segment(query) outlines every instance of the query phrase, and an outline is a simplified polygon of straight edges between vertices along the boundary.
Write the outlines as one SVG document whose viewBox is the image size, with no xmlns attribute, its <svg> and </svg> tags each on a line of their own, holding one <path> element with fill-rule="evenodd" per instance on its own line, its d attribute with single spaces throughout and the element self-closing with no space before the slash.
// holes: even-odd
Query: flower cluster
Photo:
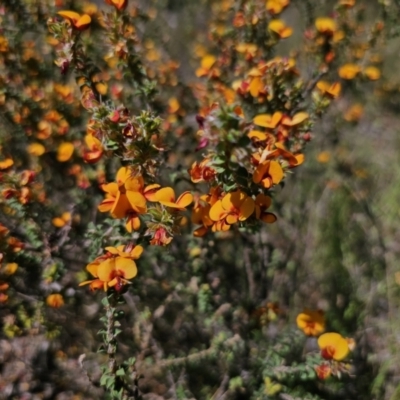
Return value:
<svg viewBox="0 0 400 400">
<path fill-rule="evenodd" d="M 341 87 L 339 82 L 332 83 L 304 75 L 297 66 L 297 60 L 292 57 L 271 57 L 272 50 L 284 39 L 291 35 L 292 29 L 276 17 L 289 5 L 289 1 L 281 2 L 269 2 L 265 5 L 251 5 L 245 1 L 242 10 L 234 12 L 231 1 L 216 6 L 215 12 L 226 10 L 220 17 L 218 28 L 213 31 L 213 41 L 224 46 L 227 42 L 230 46 L 219 49 L 219 56 L 203 52 L 200 68 L 196 72 L 197 76 L 207 78 L 208 85 L 197 92 L 202 106 L 197 117 L 199 143 L 197 149 L 203 151 L 202 160 L 193 162 L 189 172 L 193 183 L 206 182 L 210 187 L 209 195 L 199 194 L 193 211 L 192 222 L 202 226 L 194 231 L 196 236 L 202 236 L 210 229 L 214 231 L 226 231 L 234 224 L 253 225 L 258 221 L 275 222 L 276 216 L 267 210 L 270 206 L 273 192 L 281 185 L 294 168 L 302 164 L 304 160 L 304 146 L 310 141 L 315 120 L 340 93 Z M 228 27 L 232 23 L 238 33 L 232 38 Z M 261 30 L 267 24 L 268 30 Z M 230 40 L 223 40 L 229 36 Z"/>
<path fill-rule="evenodd" d="M 339 333 L 333 332 L 322 333 L 325 331 L 325 321 L 324 312 L 321 310 L 309 310 L 307 309 L 298 315 L 296 321 L 299 328 L 308 336 L 318 337 L 318 344 L 323 362 L 315 368 L 317 375 L 320 379 L 326 379 L 331 376 L 335 376 L 340 377 L 343 372 L 349 373 L 349 364 L 343 362 L 343 361 L 355 347 L 354 339 L 344 338 Z"/>
<path fill-rule="evenodd" d="M 98 206 L 99 212 L 110 212 L 112 217 L 120 219 L 125 219 L 126 223 L 125 225 L 128 232 L 137 231 L 141 228 L 140 216 L 147 219 L 147 229 L 145 235 L 152 236 L 151 244 L 166 245 L 171 241 L 173 235 L 179 228 L 181 217 L 179 213 L 192 203 L 193 197 L 189 191 L 183 193 L 176 199 L 174 190 L 170 187 L 161 188 L 159 184 L 154 183 L 146 186 L 143 176 L 139 174 L 137 170 L 129 167 L 121 167 L 118 171 L 116 177 L 116 181 L 101 186 L 106 195 L 105 199 Z M 149 208 L 148 204 L 153 204 Z"/>
</svg>

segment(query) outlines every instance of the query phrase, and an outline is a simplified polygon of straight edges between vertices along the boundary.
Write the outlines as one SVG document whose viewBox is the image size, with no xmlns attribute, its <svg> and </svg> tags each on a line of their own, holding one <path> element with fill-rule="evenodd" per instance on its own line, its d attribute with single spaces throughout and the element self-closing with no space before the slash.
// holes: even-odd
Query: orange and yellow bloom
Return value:
<svg viewBox="0 0 400 400">
<path fill-rule="evenodd" d="M 71 11 L 59 11 L 58 14 L 68 21 L 69 21 L 73 28 L 77 29 L 78 30 L 84 30 L 88 28 L 91 22 L 91 17 L 87 14 L 85 14 L 81 15 L 75 12 Z"/>
<path fill-rule="evenodd" d="M 331 360 L 340 361 L 347 357 L 350 351 L 349 344 L 348 340 L 340 335 L 340 333 L 331 332 L 321 335 L 318 339 L 318 345 L 321 350 L 321 354 L 324 359 Z"/>
<path fill-rule="evenodd" d="M 225 231 L 230 229 L 230 225 L 244 221 L 252 215 L 255 209 L 255 205 L 254 200 L 245 193 L 238 190 L 234 192 L 228 193 L 220 200 L 219 200 L 211 207 L 209 216 L 215 223 L 213 226 L 213 231 Z"/>
<path fill-rule="evenodd" d="M 137 267 L 134 260 L 138 259 L 141 255 L 143 251 L 143 247 L 139 245 L 135 246 L 131 245 L 126 246 L 122 245 L 115 247 L 105 247 L 106 254 L 97 258 L 91 263 L 87 265 L 87 271 L 96 279 L 80 283 L 80 286 L 90 284 L 91 291 L 102 288 L 106 291 L 109 288 L 115 288 L 116 291 L 120 290 L 124 285 L 129 284 L 129 280 L 134 278 L 137 274 Z"/>
<path fill-rule="evenodd" d="M 322 310 L 305 310 L 298 315 L 296 321 L 299 328 L 308 336 L 317 336 L 324 332 L 325 328 L 325 319 L 324 314 Z"/>
</svg>

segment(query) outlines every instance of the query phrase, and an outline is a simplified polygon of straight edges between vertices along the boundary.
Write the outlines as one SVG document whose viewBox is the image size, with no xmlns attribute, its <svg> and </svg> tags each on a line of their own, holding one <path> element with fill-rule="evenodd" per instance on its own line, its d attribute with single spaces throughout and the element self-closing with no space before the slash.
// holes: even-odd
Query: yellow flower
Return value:
<svg viewBox="0 0 400 400">
<path fill-rule="evenodd" d="M 0 162 L 0 170 L 5 170 L 9 168 L 14 165 L 14 161 L 10 158 L 8 158 Z"/>
<path fill-rule="evenodd" d="M 65 19 L 68 20 L 73 27 L 78 30 L 84 30 L 88 28 L 91 22 L 91 17 L 87 14 L 85 14 L 81 15 L 75 12 L 71 11 L 60 11 L 57 13 Z"/>
<path fill-rule="evenodd" d="M 227 194 L 220 200 L 219 200 L 211 207 L 209 216 L 214 222 L 218 222 L 222 225 L 216 225 L 215 230 L 228 230 L 231 225 L 239 221 L 243 221 L 250 217 L 253 213 L 255 209 L 255 205 L 254 200 L 245 193 L 238 190 Z"/>
<path fill-rule="evenodd" d="M 354 6 L 356 0 L 340 0 L 339 3 L 339 5 L 343 5 L 342 6 L 350 8 Z"/>
<path fill-rule="evenodd" d="M 285 24 L 282 20 L 278 19 L 273 19 L 275 20 L 271 20 L 268 26 L 269 30 L 270 30 L 275 33 L 279 36 L 279 38 L 283 39 L 291 36 L 293 32 L 293 29 L 285 25 Z"/>
<path fill-rule="evenodd" d="M 280 122 L 282 118 L 283 114 L 280 112 L 275 112 L 272 116 L 269 114 L 260 114 L 253 118 L 253 123 L 256 125 L 267 128 L 271 129 L 275 129 Z"/>
<path fill-rule="evenodd" d="M 304 112 L 298 112 L 292 118 L 288 116 L 284 116 L 282 119 L 282 125 L 290 127 L 292 127 L 300 124 L 309 118 L 309 117 L 308 113 Z"/>
<path fill-rule="evenodd" d="M 202 58 L 201 63 L 201 67 L 196 70 L 196 76 L 199 77 L 207 76 L 216 62 L 216 57 L 212 55 L 207 54 Z"/>
<path fill-rule="evenodd" d="M 59 308 L 64 305 L 64 300 L 61 294 L 50 294 L 46 299 L 46 304 L 51 307 L 55 308 Z"/>
<path fill-rule="evenodd" d="M 85 150 L 84 153 L 83 157 L 86 163 L 94 163 L 96 162 L 102 157 L 103 153 L 103 147 L 101 141 L 91 134 L 87 134 L 85 137 L 85 142 L 89 150 Z"/>
<path fill-rule="evenodd" d="M 236 46 L 236 51 L 240 53 L 245 54 L 247 60 L 252 58 L 256 55 L 258 47 L 256 44 L 250 43 L 238 43 Z"/>
<path fill-rule="evenodd" d="M 161 189 L 157 191 L 155 195 L 154 200 L 165 206 L 172 208 L 180 209 L 180 210 L 185 208 L 193 202 L 193 197 L 191 193 L 187 191 L 183 193 L 175 200 L 175 194 L 174 190 L 170 187 L 166 187 Z"/>
<path fill-rule="evenodd" d="M 339 68 L 339 70 L 338 72 L 340 77 L 347 80 L 351 80 L 355 78 L 356 76 L 361 70 L 359 66 L 355 64 L 348 63 Z"/>
<path fill-rule="evenodd" d="M 120 11 L 124 9 L 125 9 L 128 4 L 128 0 L 105 0 L 105 1 L 107 4 L 115 6 L 116 9 Z"/>
<path fill-rule="evenodd" d="M 66 225 L 71 219 L 71 213 L 69 212 L 64 212 L 60 217 L 56 217 L 52 219 L 52 223 L 55 227 L 60 228 Z"/>
<path fill-rule="evenodd" d="M 66 162 L 72 157 L 74 150 L 74 145 L 69 142 L 65 142 L 60 144 L 57 150 L 57 160 L 60 162 Z"/>
<path fill-rule="evenodd" d="M 318 345 L 320 348 L 322 357 L 328 360 L 332 359 L 337 361 L 341 361 L 348 355 L 350 351 L 348 341 L 339 334 L 338 333 L 330 332 L 331 333 L 326 333 L 322 335 L 318 338 Z"/>
<path fill-rule="evenodd" d="M 327 97 L 335 98 L 339 95 L 341 90 L 341 86 L 340 83 L 336 82 L 332 84 L 329 83 L 325 81 L 319 81 L 316 86 L 322 93 L 323 94 L 329 96 Z"/>
<path fill-rule="evenodd" d="M 331 35 L 337 30 L 337 26 L 335 21 L 331 18 L 325 17 L 321 17 L 316 19 L 315 24 L 317 31 L 324 34 Z"/>
<path fill-rule="evenodd" d="M 331 156 L 329 152 L 327 151 L 322 151 L 324 152 L 320 152 L 317 157 L 317 161 L 321 163 L 328 163 L 330 160 Z"/>
<path fill-rule="evenodd" d="M 117 176 L 117 182 L 113 182 L 102 186 L 102 190 L 106 192 L 106 197 L 98 207 L 99 212 L 107 212 L 109 211 L 114 218 L 124 218 L 131 212 L 142 214 L 147 211 L 146 198 L 141 192 L 143 189 L 143 177 L 133 177 L 129 168 L 123 167 L 119 169 Z M 153 187 L 158 187 L 158 185 L 150 185 Z"/>
<path fill-rule="evenodd" d="M 2 270 L 4 274 L 8 275 L 12 275 L 16 272 L 18 268 L 18 264 L 16 263 L 7 263 Z"/>
<path fill-rule="evenodd" d="M 280 14 L 283 10 L 283 9 L 289 5 L 289 0 L 267 0 L 266 4 L 266 8 L 268 12 L 274 15 Z"/>
<path fill-rule="evenodd" d="M 45 148 L 42 144 L 38 143 L 32 143 L 28 145 L 27 148 L 28 153 L 34 156 L 40 156 L 44 154 L 45 152 Z"/>
<path fill-rule="evenodd" d="M 379 79 L 381 75 L 380 71 L 377 67 L 371 66 L 370 66 L 366 68 L 365 69 L 363 72 L 364 75 L 371 80 L 377 80 Z"/>
<path fill-rule="evenodd" d="M 296 321 L 297 325 L 306 335 L 311 336 L 317 336 L 322 333 L 325 329 L 325 321 L 324 314 L 322 310 L 315 310 L 317 311 L 309 310 L 305 310 L 298 315 Z"/>
<path fill-rule="evenodd" d="M 357 103 L 353 105 L 352 105 L 344 115 L 344 119 L 349 122 L 355 122 L 359 120 L 362 117 L 364 110 L 362 105 L 358 103 Z"/>
<path fill-rule="evenodd" d="M 207 232 L 209 227 L 211 227 L 214 223 L 210 218 L 209 214 L 211 207 L 209 204 L 203 205 L 199 202 L 196 203 L 192 211 L 191 219 L 193 223 L 199 225 L 203 225 L 196 229 L 193 234 L 196 237 L 200 237 L 204 236 Z"/>
<path fill-rule="evenodd" d="M 80 286 L 90 284 L 90 288 L 93 290 L 98 289 L 103 287 L 105 291 L 110 287 L 114 287 L 117 291 L 121 289 L 123 285 L 128 284 L 130 279 L 133 279 L 137 274 L 137 267 L 134 260 L 139 259 L 143 251 L 143 247 L 139 245 L 135 246 L 128 245 L 128 246 L 121 245 L 116 247 L 106 247 L 106 254 L 97 258 L 91 263 L 87 265 L 86 270 L 97 279 L 80 283 Z"/>
<path fill-rule="evenodd" d="M 284 176 L 283 170 L 281 166 L 278 161 L 272 160 L 268 160 L 260 163 L 256 168 L 253 174 L 253 182 L 262 186 L 267 189 L 271 188 L 274 185 L 279 184 L 282 180 Z"/>
</svg>

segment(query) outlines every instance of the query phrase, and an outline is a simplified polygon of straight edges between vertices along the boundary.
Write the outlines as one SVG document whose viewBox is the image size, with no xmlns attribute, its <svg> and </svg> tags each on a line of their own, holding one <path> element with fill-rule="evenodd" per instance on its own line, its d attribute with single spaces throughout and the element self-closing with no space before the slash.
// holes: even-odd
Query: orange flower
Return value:
<svg viewBox="0 0 400 400">
<path fill-rule="evenodd" d="M 329 364 L 322 364 L 315 367 L 315 371 L 319 379 L 324 380 L 330 377 L 331 375 L 331 368 Z"/>
<path fill-rule="evenodd" d="M 282 39 L 287 38 L 291 36 L 293 32 L 293 29 L 285 25 L 285 24 L 282 20 L 278 19 L 275 19 L 270 21 L 268 26 L 269 30 L 270 30 L 275 33 Z"/>
<path fill-rule="evenodd" d="M 330 153 L 327 151 L 322 151 L 324 152 L 320 152 L 317 156 L 317 161 L 321 163 L 328 163 L 330 161 L 331 157 Z"/>
<path fill-rule="evenodd" d="M 209 204 L 203 205 L 199 201 L 194 207 L 192 213 L 191 219 L 193 223 L 199 225 L 203 225 L 197 229 L 192 233 L 196 237 L 200 237 L 204 236 L 207 232 L 209 227 L 211 227 L 214 223 L 210 218 L 209 214 L 211 207 Z"/>
<path fill-rule="evenodd" d="M 103 147 L 101 141 L 94 136 L 88 133 L 85 137 L 85 142 L 89 150 L 85 150 L 84 153 L 83 157 L 86 163 L 95 163 L 100 160 L 103 154 Z"/>
<path fill-rule="evenodd" d="M 286 115 L 282 118 L 282 125 L 289 127 L 292 127 L 300 124 L 309 118 L 309 117 L 308 113 L 304 112 L 298 112 L 300 113 L 296 113 L 292 118 Z"/>
<path fill-rule="evenodd" d="M 10 158 L 8 158 L 0 162 L 0 170 L 5 170 L 9 168 L 14 165 L 14 161 Z"/>
<path fill-rule="evenodd" d="M 245 55 L 246 60 L 249 60 L 255 57 L 258 48 L 256 44 L 250 43 L 238 43 L 236 46 L 236 51 Z"/>
<path fill-rule="evenodd" d="M 296 321 L 298 326 L 306 335 L 311 336 L 317 336 L 322 333 L 325 329 L 325 321 L 324 314 L 322 310 L 315 310 L 317 311 L 309 310 L 305 310 L 298 315 Z"/>
<path fill-rule="evenodd" d="M 214 179 L 216 172 L 214 169 L 207 165 L 210 161 L 208 158 L 203 159 L 199 164 L 196 162 L 193 163 L 191 168 L 189 171 L 189 173 L 191 177 L 192 182 L 197 183 L 205 181 L 208 182 Z"/>
<path fill-rule="evenodd" d="M 253 118 L 253 123 L 256 125 L 270 129 L 275 129 L 280 122 L 282 118 L 283 114 L 280 112 L 275 112 L 272 116 L 269 114 L 260 114 Z"/>
<path fill-rule="evenodd" d="M 356 122 L 362 117 L 364 110 L 362 105 L 358 103 L 356 103 L 349 108 L 344 115 L 344 119 L 349 122 Z"/>
<path fill-rule="evenodd" d="M 327 83 L 329 82 L 323 81 L 319 81 L 316 86 L 322 93 L 323 94 L 329 96 L 327 97 L 335 98 L 339 95 L 341 90 L 341 86 L 340 83 L 336 82 L 332 84 Z"/>
<path fill-rule="evenodd" d="M 50 294 L 46 299 L 46 304 L 51 307 L 55 308 L 59 308 L 64 305 L 64 300 L 61 294 Z"/>
<path fill-rule="evenodd" d="M 160 226 L 155 230 L 153 238 L 150 240 L 150 244 L 152 245 L 165 246 L 169 244 L 172 240 L 172 236 L 169 236 L 168 232 L 164 227 Z"/>
<path fill-rule="evenodd" d="M 380 78 L 381 74 L 380 70 L 376 67 L 372 66 L 370 66 L 366 68 L 365 69 L 363 72 L 364 75 L 371 80 L 377 80 Z"/>
<path fill-rule="evenodd" d="M 16 263 L 8 263 L 2 268 L 2 272 L 6 275 L 14 275 L 18 268 L 18 264 Z"/>
<path fill-rule="evenodd" d="M 257 144 L 257 143 L 262 142 L 267 142 L 269 146 L 270 145 L 273 145 L 275 142 L 275 137 L 271 134 L 269 133 L 256 130 L 253 130 L 249 132 L 247 136 L 254 142 Z"/>
<path fill-rule="evenodd" d="M 339 5 L 343 5 L 342 6 L 350 8 L 354 6 L 356 0 L 340 0 L 339 3 Z"/>
<path fill-rule="evenodd" d="M 69 212 L 64 212 L 60 217 L 56 217 L 52 219 L 52 223 L 55 227 L 60 228 L 64 226 L 70 222 L 71 218 L 71 213 Z"/>
<path fill-rule="evenodd" d="M 59 145 L 57 151 L 57 160 L 60 162 L 66 162 L 72 157 L 74 150 L 74 146 L 72 143 L 68 142 L 64 142 Z"/>
<path fill-rule="evenodd" d="M 147 190 L 143 186 L 143 177 L 133 177 L 129 168 L 123 167 L 119 169 L 117 176 L 117 182 L 113 182 L 108 184 L 102 185 L 102 190 L 106 191 L 106 197 L 98 207 L 99 212 L 107 212 L 109 211 L 114 218 L 124 218 L 131 212 L 141 214 L 147 212 L 146 197 L 141 192 L 141 190 Z"/>
<path fill-rule="evenodd" d="M 243 221 L 250 217 L 253 213 L 255 209 L 255 205 L 254 200 L 245 193 L 238 190 L 234 192 L 228 193 L 220 200 L 219 200 L 211 207 L 209 215 L 212 221 L 216 222 L 213 227 L 213 230 L 220 230 L 224 231 L 229 229 L 231 225 L 239 221 Z"/>
<path fill-rule="evenodd" d="M 268 223 L 272 223 L 276 221 L 277 217 L 272 213 L 265 211 L 271 206 L 272 200 L 270 197 L 263 194 L 259 194 L 256 196 L 255 203 L 255 208 L 256 214 L 255 214 L 257 219 L 261 219 L 264 222 Z"/>
<path fill-rule="evenodd" d="M 321 17 L 316 19 L 315 24 L 317 31 L 323 34 L 329 35 L 333 35 L 337 29 L 337 27 L 336 23 L 332 18 L 326 17 Z"/>
<path fill-rule="evenodd" d="M 65 19 L 68 20 L 73 27 L 78 30 L 84 30 L 88 28 L 91 22 L 91 17 L 87 14 L 85 14 L 81 15 L 75 12 L 71 11 L 60 11 L 57 13 Z"/>
<path fill-rule="evenodd" d="M 155 201 L 156 201 L 163 205 L 171 208 L 175 208 L 181 210 L 185 208 L 193 202 L 193 197 L 191 193 L 187 191 L 183 193 L 175 200 L 175 194 L 174 190 L 170 187 L 166 187 L 158 190 L 154 197 Z"/>
<path fill-rule="evenodd" d="M 32 143 L 28 145 L 27 148 L 28 153 L 34 156 L 40 156 L 44 154 L 45 152 L 45 148 L 42 144 L 38 143 Z"/>
<path fill-rule="evenodd" d="M 340 77 L 347 80 L 351 80 L 354 79 L 361 70 L 359 66 L 355 64 L 348 63 L 339 68 L 339 70 L 338 72 Z"/>
<path fill-rule="evenodd" d="M 133 279 L 137 274 L 137 267 L 134 260 L 138 259 L 141 255 L 143 251 L 143 247 L 139 245 L 137 246 L 126 246 L 122 245 L 115 247 L 106 247 L 106 254 L 97 258 L 91 263 L 87 265 L 86 270 L 97 279 L 80 283 L 80 287 L 89 283 L 92 291 L 103 287 L 105 291 L 110 287 L 114 287 L 116 291 L 121 290 L 122 286 L 128 284 L 130 279 Z"/>
<path fill-rule="evenodd" d="M 331 333 L 326 333 L 322 335 L 318 338 L 318 345 L 320 348 L 322 357 L 328 360 L 332 359 L 337 361 L 341 361 L 348 355 L 350 351 L 348 341 L 339 334 L 338 333 L 330 332 Z"/>
<path fill-rule="evenodd" d="M 216 60 L 215 56 L 207 54 L 202 58 L 201 63 L 201 67 L 196 70 L 196 76 L 199 77 L 207 76 L 210 72 L 216 61 Z"/>
<path fill-rule="evenodd" d="M 113 5 L 116 9 L 120 11 L 125 9 L 126 8 L 128 4 L 128 0 L 105 0 L 106 3 L 110 5 Z"/>
<path fill-rule="evenodd" d="M 261 184 L 264 188 L 269 189 L 274 185 L 280 183 L 284 176 L 284 173 L 280 163 L 274 160 L 268 160 L 260 163 L 257 167 L 253 174 L 253 182 L 257 184 Z"/>
<path fill-rule="evenodd" d="M 289 0 L 267 0 L 266 4 L 266 8 L 268 12 L 274 15 L 280 14 L 283 10 L 283 9 L 289 5 Z"/>
</svg>

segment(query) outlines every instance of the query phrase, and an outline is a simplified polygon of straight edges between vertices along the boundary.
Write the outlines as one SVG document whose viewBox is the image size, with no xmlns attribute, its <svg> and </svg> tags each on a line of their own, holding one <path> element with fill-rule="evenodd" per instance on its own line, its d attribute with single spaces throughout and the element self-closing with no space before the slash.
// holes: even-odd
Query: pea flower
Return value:
<svg viewBox="0 0 400 400">
<path fill-rule="evenodd" d="M 166 187 L 158 190 L 154 197 L 155 201 L 157 201 L 161 204 L 168 207 L 177 209 L 181 210 L 185 208 L 193 202 L 193 195 L 188 191 L 182 193 L 175 201 L 175 194 L 174 190 L 170 187 Z"/>
<path fill-rule="evenodd" d="M 254 200 L 245 193 L 238 190 L 227 194 L 220 200 L 219 200 L 210 208 L 210 219 L 217 223 L 213 226 L 213 230 L 220 230 L 224 231 L 229 229 L 231 225 L 239 221 L 243 221 L 250 217 L 253 213 L 255 209 L 255 205 Z"/>
<path fill-rule="evenodd" d="M 46 304 L 51 307 L 54 308 L 59 308 L 64 305 L 64 300 L 61 294 L 52 294 L 46 297 Z"/>
<path fill-rule="evenodd" d="M 322 335 L 318 338 L 318 345 L 320 348 L 322 357 L 328 360 L 333 360 L 340 361 L 344 359 L 348 355 L 350 351 L 349 347 L 348 340 L 343 337 L 338 333 L 333 332 L 329 332 Z"/>
<path fill-rule="evenodd" d="M 322 333 L 325 329 L 325 319 L 324 314 L 322 310 L 305 310 L 298 315 L 296 321 L 299 328 L 308 336 L 317 336 Z"/>
<path fill-rule="evenodd" d="M 137 274 L 137 267 L 134 260 L 139 259 L 143 251 L 143 247 L 139 245 L 135 246 L 128 245 L 128 246 L 121 245 L 116 247 L 106 247 L 105 249 L 107 253 L 97 258 L 91 263 L 87 265 L 86 269 L 96 279 L 80 283 L 80 286 L 90 284 L 90 289 L 93 290 L 103 288 L 106 292 L 108 288 L 115 288 L 116 291 L 121 290 L 122 286 L 129 284 L 129 280 L 134 278 Z"/>
<path fill-rule="evenodd" d="M 110 5 L 112 5 L 119 11 L 123 10 L 127 7 L 128 3 L 128 0 L 105 0 L 106 3 Z"/>
<path fill-rule="evenodd" d="M 91 22 L 91 17 L 87 14 L 85 14 L 81 15 L 75 12 L 71 11 L 60 11 L 57 13 L 65 19 L 69 21 L 73 28 L 77 29 L 78 30 L 84 30 L 88 28 Z"/>
</svg>

